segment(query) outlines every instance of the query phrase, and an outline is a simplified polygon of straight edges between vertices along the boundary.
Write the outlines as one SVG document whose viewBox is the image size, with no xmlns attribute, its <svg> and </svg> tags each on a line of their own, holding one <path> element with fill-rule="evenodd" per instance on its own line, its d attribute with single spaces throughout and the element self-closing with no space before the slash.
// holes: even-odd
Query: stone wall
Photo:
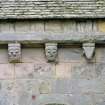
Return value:
<svg viewBox="0 0 105 105">
<path fill-rule="evenodd" d="M 8 55 L 7 48 L 3 47 L 0 48 L 0 105 L 44 105 L 53 103 L 69 105 L 104 105 L 105 103 L 105 47 L 103 46 L 99 46 L 101 47 L 96 46 L 96 49 L 94 58 L 89 62 L 87 61 L 83 55 L 83 52 L 81 47 L 75 46 L 64 46 L 59 46 L 58 53 L 57 63 L 48 63 L 46 60 L 44 48 L 40 47 L 34 48 L 27 48 L 23 47 L 22 50 L 22 62 L 20 63 L 9 63 L 8 60 Z M 0 25 L 0 32 L 3 33 L 25 33 L 45 31 L 54 33 L 55 32 L 63 33 L 62 32 L 66 33 L 72 31 L 88 32 L 89 31 L 105 31 L 104 28 L 104 22 L 102 21 L 84 21 L 86 22 L 80 21 L 76 21 L 76 22 L 72 20 L 70 21 L 66 20 L 62 21 L 54 20 L 47 20 L 45 21 L 28 21 L 14 22 L 16 21 L 8 22 L 1 22 Z"/>
</svg>

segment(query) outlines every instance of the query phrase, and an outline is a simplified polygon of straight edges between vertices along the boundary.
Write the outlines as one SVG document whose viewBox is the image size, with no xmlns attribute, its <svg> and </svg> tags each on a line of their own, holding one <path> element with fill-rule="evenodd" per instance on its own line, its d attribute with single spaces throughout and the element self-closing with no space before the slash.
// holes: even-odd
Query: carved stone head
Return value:
<svg viewBox="0 0 105 105">
<path fill-rule="evenodd" d="M 57 44 L 55 43 L 46 43 L 45 46 L 45 53 L 48 61 L 55 61 L 57 56 Z"/>
<path fill-rule="evenodd" d="M 18 43 L 12 43 L 8 44 L 8 54 L 9 62 L 16 63 L 16 62 L 20 62 L 21 58 L 21 45 Z"/>
</svg>

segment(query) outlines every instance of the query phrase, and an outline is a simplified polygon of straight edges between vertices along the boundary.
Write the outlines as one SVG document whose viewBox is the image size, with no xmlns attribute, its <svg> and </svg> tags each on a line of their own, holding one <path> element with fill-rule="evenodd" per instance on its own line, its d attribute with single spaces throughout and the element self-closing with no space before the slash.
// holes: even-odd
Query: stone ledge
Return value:
<svg viewBox="0 0 105 105">
<path fill-rule="evenodd" d="M 14 42 L 14 43 L 17 42 L 22 43 L 20 44 L 25 44 L 29 45 L 34 44 L 42 44 L 50 42 L 51 43 L 56 43 L 60 44 L 58 43 L 65 44 L 80 44 L 88 42 L 99 44 L 104 44 L 105 42 L 105 33 L 96 32 L 84 33 L 86 32 L 80 33 L 82 32 L 66 33 L 52 33 L 44 32 L 41 32 L 37 33 L 6 33 L 0 34 L 0 44 L 6 44 Z"/>
</svg>

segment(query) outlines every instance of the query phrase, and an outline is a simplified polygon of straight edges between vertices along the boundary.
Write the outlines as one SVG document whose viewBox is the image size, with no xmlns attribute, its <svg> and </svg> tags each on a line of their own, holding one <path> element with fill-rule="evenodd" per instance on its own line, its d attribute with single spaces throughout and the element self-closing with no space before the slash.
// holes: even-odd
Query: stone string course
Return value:
<svg viewBox="0 0 105 105">
<path fill-rule="evenodd" d="M 18 19 L 23 18 L 21 19 L 30 18 L 42 18 L 42 19 L 46 18 L 50 19 L 48 18 L 104 18 L 105 16 L 105 1 L 103 0 L 0 0 L 0 19 L 9 19 L 13 18 Z"/>
</svg>

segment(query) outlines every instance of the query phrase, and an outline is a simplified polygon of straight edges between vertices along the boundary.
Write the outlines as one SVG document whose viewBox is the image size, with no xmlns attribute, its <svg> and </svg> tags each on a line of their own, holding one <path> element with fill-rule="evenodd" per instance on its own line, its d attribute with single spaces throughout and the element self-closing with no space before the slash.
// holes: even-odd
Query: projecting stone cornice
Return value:
<svg viewBox="0 0 105 105">
<path fill-rule="evenodd" d="M 21 44 L 25 45 L 29 45 L 31 47 L 35 46 L 33 45 L 43 44 L 45 47 L 45 52 L 46 58 L 48 62 L 56 62 L 57 52 L 59 50 L 58 47 L 59 44 L 75 44 L 73 45 L 78 44 L 82 45 L 83 52 L 87 59 L 87 60 L 91 60 L 94 55 L 95 49 L 95 45 L 98 44 L 105 44 L 105 33 L 96 32 L 84 33 L 79 32 L 71 33 L 51 33 L 46 32 L 42 33 L 1 33 L 0 36 L 0 44 L 8 44 L 8 48 L 9 62 L 15 63 L 17 62 L 21 62 Z"/>
<path fill-rule="evenodd" d="M 41 32 L 39 33 L 0 33 L 0 44 L 7 44 L 13 42 L 18 42 L 22 44 L 32 44 L 41 43 L 39 44 L 50 43 L 48 42 L 53 43 L 62 43 L 62 44 L 64 43 L 67 44 L 65 43 L 70 44 L 79 44 L 88 42 L 100 44 L 104 44 L 105 42 L 105 33 L 96 32 L 84 33 L 86 32 L 82 33 L 81 32 L 67 33 L 51 33 L 45 32 Z"/>
</svg>

